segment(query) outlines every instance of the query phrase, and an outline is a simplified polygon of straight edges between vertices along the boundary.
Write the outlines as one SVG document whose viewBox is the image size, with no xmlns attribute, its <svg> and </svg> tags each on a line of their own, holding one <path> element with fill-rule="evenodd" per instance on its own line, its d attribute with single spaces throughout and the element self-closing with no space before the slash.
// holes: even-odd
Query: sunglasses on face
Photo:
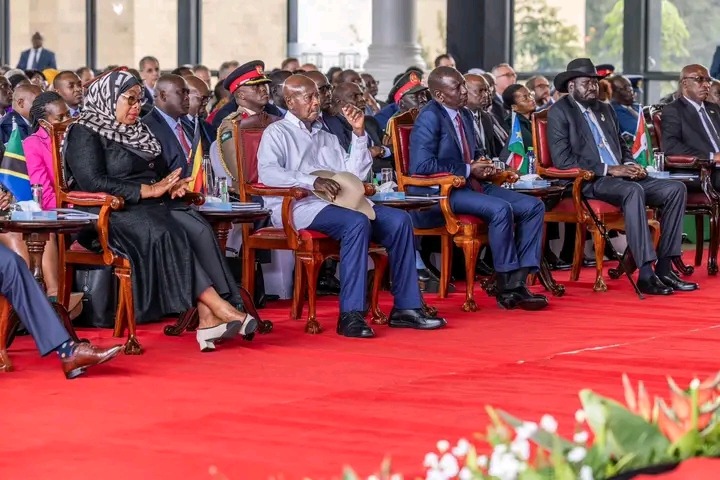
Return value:
<svg viewBox="0 0 720 480">
<path fill-rule="evenodd" d="M 690 76 L 686 77 L 683 77 L 684 81 L 686 79 L 693 80 L 695 83 L 700 84 L 709 84 L 712 82 L 712 78 L 708 77 L 694 76 Z"/>
<path fill-rule="evenodd" d="M 146 104 L 147 100 L 143 97 L 138 98 L 133 95 L 127 94 L 128 93 L 124 93 L 120 95 L 120 96 L 125 98 L 129 106 L 134 106 L 134 105 L 139 103 L 140 107 Z"/>
</svg>

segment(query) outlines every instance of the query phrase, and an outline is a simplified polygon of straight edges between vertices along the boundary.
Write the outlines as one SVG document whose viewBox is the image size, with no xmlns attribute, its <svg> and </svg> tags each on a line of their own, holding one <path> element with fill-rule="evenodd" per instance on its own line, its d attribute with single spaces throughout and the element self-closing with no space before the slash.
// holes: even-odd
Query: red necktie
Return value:
<svg viewBox="0 0 720 480">
<path fill-rule="evenodd" d="M 460 112 L 455 116 L 456 125 L 457 123 L 463 154 L 463 158 L 466 164 L 470 164 L 472 162 L 472 158 L 469 145 L 465 134 Z"/>
<path fill-rule="evenodd" d="M 176 129 L 179 140 L 182 148 L 186 156 L 186 157 L 190 155 L 191 147 L 185 135 L 182 125 L 179 120 L 176 125 Z"/>
</svg>

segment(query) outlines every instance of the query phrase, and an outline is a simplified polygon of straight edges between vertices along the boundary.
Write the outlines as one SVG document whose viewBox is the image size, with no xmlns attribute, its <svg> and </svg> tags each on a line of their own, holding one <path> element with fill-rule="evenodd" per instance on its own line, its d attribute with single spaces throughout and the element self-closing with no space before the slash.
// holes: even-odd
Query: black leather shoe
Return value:
<svg viewBox="0 0 720 480">
<path fill-rule="evenodd" d="M 496 298 L 498 304 L 501 308 L 508 309 L 513 309 L 518 308 L 529 311 L 541 310 L 549 305 L 547 298 L 543 295 L 530 293 L 525 286 L 523 286 L 510 290 L 506 290 L 497 295 Z"/>
<path fill-rule="evenodd" d="M 645 294 L 652 295 L 668 295 L 672 294 L 673 290 L 671 286 L 666 285 L 659 277 L 654 274 L 647 279 L 639 279 L 637 283 L 640 291 Z"/>
<path fill-rule="evenodd" d="M 550 265 L 551 270 L 560 271 L 566 271 L 571 269 L 572 265 L 559 258 L 558 258 L 556 262 Z"/>
<path fill-rule="evenodd" d="M 375 336 L 374 331 L 368 326 L 362 313 L 362 312 L 353 311 L 341 313 L 339 319 L 337 326 L 337 334 L 353 338 L 371 338 Z"/>
<path fill-rule="evenodd" d="M 594 267 L 596 266 L 596 262 L 594 259 L 584 258 L 582 263 L 584 267 Z"/>
<path fill-rule="evenodd" d="M 417 269 L 417 271 L 418 281 L 425 282 L 429 281 L 430 280 L 434 277 L 431 272 L 427 269 Z"/>
<path fill-rule="evenodd" d="M 692 291 L 698 289 L 698 284 L 691 282 L 687 282 L 678 277 L 675 272 L 671 271 L 668 275 L 658 275 L 658 277 L 662 283 L 671 288 L 675 291 Z"/>
<path fill-rule="evenodd" d="M 432 317 L 426 315 L 421 308 L 400 310 L 393 308 L 389 317 L 388 326 L 396 328 L 410 328 L 428 330 L 438 329 L 444 327 L 447 323 L 445 319 Z"/>
<path fill-rule="evenodd" d="M 339 281 L 336 277 L 331 275 L 321 277 L 318 281 L 318 288 L 317 295 L 323 296 L 330 295 L 339 295 L 340 291 L 340 285 Z"/>
</svg>

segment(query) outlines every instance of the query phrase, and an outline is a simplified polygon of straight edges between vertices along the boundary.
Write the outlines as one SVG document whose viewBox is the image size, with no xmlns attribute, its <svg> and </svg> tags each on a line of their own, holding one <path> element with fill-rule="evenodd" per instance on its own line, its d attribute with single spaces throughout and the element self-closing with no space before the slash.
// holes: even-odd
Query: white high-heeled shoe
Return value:
<svg viewBox="0 0 720 480">
<path fill-rule="evenodd" d="M 208 352 L 216 350 L 214 342 L 218 340 L 224 340 L 232 338 L 239 334 L 244 335 L 252 333 L 256 331 L 258 324 L 257 320 L 248 314 L 244 321 L 231 321 L 226 323 L 222 323 L 214 327 L 198 329 L 196 332 L 196 339 L 202 352 Z"/>
</svg>

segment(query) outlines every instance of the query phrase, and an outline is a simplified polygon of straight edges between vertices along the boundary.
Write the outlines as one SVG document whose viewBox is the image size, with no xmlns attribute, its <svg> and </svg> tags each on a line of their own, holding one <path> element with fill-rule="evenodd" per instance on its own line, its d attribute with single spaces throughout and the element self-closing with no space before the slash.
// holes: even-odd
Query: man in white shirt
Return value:
<svg viewBox="0 0 720 480">
<path fill-rule="evenodd" d="M 394 300 L 394 306 L 389 319 L 389 326 L 423 329 L 442 328 L 446 323 L 444 319 L 428 317 L 422 310 L 422 301 L 415 268 L 414 243 L 411 219 L 406 212 L 377 205 L 373 206 L 376 218 L 372 221 L 362 213 L 339 207 L 314 196 L 310 196 L 294 203 L 292 215 L 296 228 L 320 231 L 340 242 L 340 316 L 336 332 L 343 336 L 364 338 L 373 337 L 374 333 L 364 320 L 368 247 L 371 238 L 387 249 L 390 261 Z M 359 178 L 365 178 L 371 170 L 372 162 L 365 133 L 363 112 L 349 104 L 342 110 L 353 131 L 350 152 L 345 152 L 334 135 L 322 129 L 321 123 L 317 121 L 320 111 L 319 93 L 315 82 L 303 75 L 293 75 L 285 81 L 283 92 L 288 108 L 286 116 L 268 127 L 264 133 L 258 151 L 259 181 L 265 185 L 279 187 L 300 187 L 325 193 L 333 198 L 340 192 L 340 186 L 335 181 L 313 175 L 317 170 L 349 171 Z M 267 198 L 265 206 L 273 211 L 272 221 L 276 226 L 281 224 L 281 198 Z"/>
</svg>

